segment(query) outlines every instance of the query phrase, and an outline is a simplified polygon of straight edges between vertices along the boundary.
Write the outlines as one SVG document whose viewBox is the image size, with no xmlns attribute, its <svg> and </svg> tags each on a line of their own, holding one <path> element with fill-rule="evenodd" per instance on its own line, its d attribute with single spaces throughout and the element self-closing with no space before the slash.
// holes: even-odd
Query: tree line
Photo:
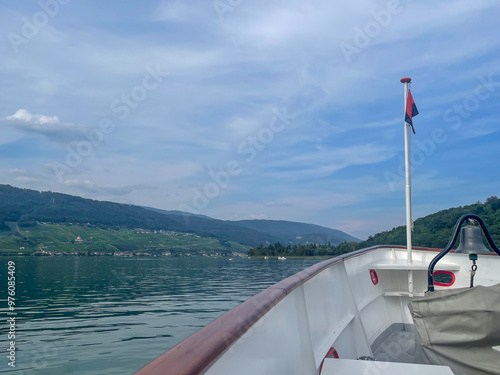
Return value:
<svg viewBox="0 0 500 375">
<path fill-rule="evenodd" d="M 437 248 L 443 249 L 450 240 L 455 224 L 461 216 L 469 213 L 478 215 L 483 219 L 495 243 L 500 246 L 500 199 L 495 196 L 491 196 L 483 203 L 479 202 L 469 205 L 446 209 L 416 220 L 412 237 L 413 246 Z M 325 244 L 283 245 L 279 242 L 268 246 L 260 245 L 251 249 L 248 254 L 252 256 L 335 256 L 355 250 L 378 245 L 406 245 L 406 226 L 399 226 L 391 230 L 378 233 L 361 242 L 345 242 L 335 246 L 329 243 Z M 460 243 L 456 240 L 455 249 Z"/>
<path fill-rule="evenodd" d="M 248 256 L 325 256 L 335 256 L 353 251 L 356 247 L 356 242 L 345 242 L 336 246 L 330 243 L 322 244 L 313 243 L 309 244 L 283 245 L 279 242 L 265 246 L 262 243 L 258 246 L 253 248 L 248 251 Z"/>
<path fill-rule="evenodd" d="M 485 223 L 495 243 L 500 246 L 500 198 L 493 196 L 487 199 L 484 203 L 478 202 L 471 205 L 461 206 L 440 211 L 416 220 L 414 224 L 414 230 L 412 236 L 413 246 L 429 247 L 434 248 L 444 248 L 450 240 L 455 224 L 460 217 L 466 214 L 475 214 L 481 217 Z M 391 230 L 382 232 L 369 237 L 366 241 L 359 242 L 356 247 L 359 249 L 377 245 L 406 245 L 406 226 L 399 226 Z M 458 239 L 455 245 L 458 246 Z"/>
</svg>

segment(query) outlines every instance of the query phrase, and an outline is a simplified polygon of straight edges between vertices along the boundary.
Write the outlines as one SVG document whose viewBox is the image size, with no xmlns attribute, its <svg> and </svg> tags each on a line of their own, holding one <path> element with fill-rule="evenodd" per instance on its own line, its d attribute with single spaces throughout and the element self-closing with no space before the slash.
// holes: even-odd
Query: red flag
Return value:
<svg viewBox="0 0 500 375">
<path fill-rule="evenodd" d="M 412 120 L 413 117 L 419 114 L 418 110 L 411 94 L 411 90 L 408 90 L 408 94 L 406 106 L 405 122 L 406 122 L 411 125 L 414 135 L 415 131 Z"/>
</svg>

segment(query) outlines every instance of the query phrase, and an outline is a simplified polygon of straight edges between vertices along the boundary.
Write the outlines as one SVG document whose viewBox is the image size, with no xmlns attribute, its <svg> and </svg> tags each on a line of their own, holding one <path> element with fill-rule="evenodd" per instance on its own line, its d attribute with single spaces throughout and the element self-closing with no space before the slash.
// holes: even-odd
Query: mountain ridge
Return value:
<svg viewBox="0 0 500 375">
<path fill-rule="evenodd" d="M 266 233 L 272 233 L 276 236 L 290 235 L 295 236 L 295 238 L 301 237 L 302 240 L 308 243 L 323 243 L 330 242 L 335 244 L 339 244 L 343 242 L 358 242 L 361 240 L 342 231 L 335 229 L 313 224 L 293 222 L 286 220 L 239 220 L 233 222 L 238 225 Z"/>
<path fill-rule="evenodd" d="M 90 224 L 100 228 L 125 228 L 132 229 L 139 228 L 155 230 L 171 230 L 180 232 L 191 233 L 204 237 L 211 237 L 224 241 L 233 241 L 248 246 L 255 246 L 261 243 L 269 243 L 282 242 L 294 244 L 308 241 L 296 237 L 301 237 L 298 227 L 310 228 L 314 226 L 320 233 L 309 233 L 306 229 L 302 234 L 306 237 L 321 242 L 326 242 L 330 240 L 340 243 L 346 241 L 350 241 L 353 237 L 339 230 L 297 222 L 278 221 L 282 227 L 287 222 L 295 228 L 292 234 L 287 236 L 282 230 L 275 233 L 271 230 L 264 231 L 254 229 L 255 225 L 254 221 L 226 221 L 203 216 L 142 207 L 133 205 L 84 198 L 61 193 L 18 188 L 7 185 L 0 185 L 0 230 L 11 230 L 5 222 L 16 222 L 19 227 L 27 228 L 41 222 L 66 224 L 71 223 Z"/>
</svg>

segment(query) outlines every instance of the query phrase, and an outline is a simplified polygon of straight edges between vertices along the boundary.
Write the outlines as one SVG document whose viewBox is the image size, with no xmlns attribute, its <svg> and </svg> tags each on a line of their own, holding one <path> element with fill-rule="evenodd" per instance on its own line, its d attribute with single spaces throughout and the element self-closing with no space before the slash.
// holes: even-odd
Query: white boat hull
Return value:
<svg viewBox="0 0 500 375">
<path fill-rule="evenodd" d="M 192 374 L 205 373 L 211 375 L 234 374 L 248 375 L 263 374 L 317 374 L 328 350 L 334 346 L 341 360 L 353 360 L 363 356 L 374 357 L 378 348 L 390 335 L 398 331 L 411 331 L 413 323 L 409 308 L 408 272 L 413 271 L 414 296 L 423 295 L 427 288 L 427 266 L 437 252 L 431 249 L 413 249 L 413 264 L 408 264 L 406 248 L 380 246 L 355 252 L 317 264 L 276 284 L 232 310 L 141 369 L 137 374 Z M 454 273 L 455 281 L 449 288 L 468 287 L 471 261 L 466 254 L 448 254 L 437 265 L 435 270 L 444 270 Z M 475 277 L 475 284 L 488 286 L 500 283 L 500 256 L 480 255 L 478 262 L 478 270 Z M 322 374 L 341 374 L 345 371 L 332 369 L 328 359 Z M 376 272 L 379 281 L 375 284 L 370 269 Z M 393 353 L 394 357 L 400 354 L 402 349 L 395 347 Z M 384 351 L 384 356 L 390 356 L 391 351 Z M 384 360 L 397 362 L 397 357 Z M 364 365 L 357 363 L 351 369 Z M 357 361 L 372 366 L 366 361 Z M 436 289 L 447 288 L 436 285 Z"/>
</svg>

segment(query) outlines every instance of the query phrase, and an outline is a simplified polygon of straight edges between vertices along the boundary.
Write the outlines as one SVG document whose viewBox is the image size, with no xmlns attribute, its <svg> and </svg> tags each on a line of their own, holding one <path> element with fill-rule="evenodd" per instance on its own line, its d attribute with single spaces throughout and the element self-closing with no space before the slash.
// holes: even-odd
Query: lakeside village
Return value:
<svg viewBox="0 0 500 375">
<path fill-rule="evenodd" d="M 248 257 L 247 253 L 234 252 L 230 250 L 181 250 L 183 249 L 173 250 L 155 249 L 131 251 L 98 251 L 86 250 L 66 251 L 48 250 L 41 247 L 33 253 L 21 252 L 26 249 L 23 247 L 20 248 L 21 251 L 15 255 L 50 256 L 104 256 L 127 257 L 155 257 L 162 256 L 185 257 L 197 256 L 214 257 Z M 169 236 L 201 237 L 196 234 L 164 230 L 153 230 L 137 228 L 133 230 L 138 234 L 157 234 Z M 92 243 L 92 237 L 88 240 L 83 239 L 78 235 L 71 243 L 78 245 L 88 244 Z"/>
<path fill-rule="evenodd" d="M 127 257 L 155 257 L 162 256 L 185 257 L 197 256 L 214 257 L 240 257 L 245 258 L 249 256 L 244 253 L 225 251 L 203 250 L 191 250 L 187 251 L 185 250 L 181 251 L 161 250 L 123 251 L 106 252 L 80 251 L 67 252 L 59 251 L 38 250 L 32 255 L 37 256 L 104 256 Z M 20 253 L 17 255 L 29 255 L 25 253 Z"/>
</svg>

